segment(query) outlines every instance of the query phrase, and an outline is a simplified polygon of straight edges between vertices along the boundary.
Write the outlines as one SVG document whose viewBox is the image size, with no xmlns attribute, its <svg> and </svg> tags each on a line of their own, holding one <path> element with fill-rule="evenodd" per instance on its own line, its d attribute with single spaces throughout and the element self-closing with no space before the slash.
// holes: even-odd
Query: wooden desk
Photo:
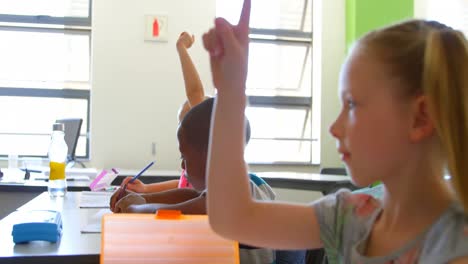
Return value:
<svg viewBox="0 0 468 264">
<path fill-rule="evenodd" d="M 31 180 L 27 180 L 20 183 L 14 183 L 9 181 L 4 182 L 0 179 L 0 219 L 6 216 L 17 208 L 29 201 L 43 192 L 47 191 L 48 182 L 42 179 L 46 177 L 42 174 L 31 173 Z M 151 179 L 156 179 L 147 182 L 159 181 L 163 181 L 171 179 L 178 179 L 180 176 L 180 172 L 176 171 L 168 171 L 156 170 L 154 171 L 148 171 L 149 175 L 153 175 Z M 89 191 L 90 181 L 82 181 L 77 180 L 73 181 L 67 181 L 68 191 Z M 119 176 L 113 184 L 118 186 L 124 177 L 125 176 L 131 176 L 139 172 L 136 170 L 121 170 L 123 176 Z M 14 178 L 22 179 L 24 174 L 25 173 L 18 169 L 15 173 Z M 89 176 L 91 178 L 96 175 L 92 173 L 93 169 L 84 169 L 83 174 Z M 4 179 L 12 176 L 7 174 L 13 172 L 6 169 L 2 170 L 5 174 Z M 74 169 L 74 175 L 79 174 L 79 169 Z M 34 178 L 40 176 L 42 180 L 34 180 Z"/>
<path fill-rule="evenodd" d="M 280 188 L 304 190 L 317 191 L 327 194 L 337 190 L 339 188 L 346 188 L 355 189 L 349 176 L 335 175 L 328 175 L 313 173 L 279 172 L 258 172 L 256 174 L 264 179 L 271 186 L 275 188 Z M 42 180 L 27 180 L 24 184 L 0 183 L 0 192 L 33 192 L 40 193 L 47 190 L 47 182 Z M 176 179 L 180 178 L 180 172 L 176 171 L 149 171 L 140 177 L 143 182 L 148 183 L 159 182 Z M 68 191 L 85 191 L 89 190 L 89 181 L 68 181 Z M 114 185 L 119 185 L 125 177 L 134 175 L 139 172 L 135 170 L 122 170 L 120 174 L 112 183 Z"/>
<path fill-rule="evenodd" d="M 21 184 L 11 183 L 0 183 L 0 192 L 33 192 L 39 194 L 47 190 L 48 182 L 43 180 L 28 180 Z M 89 187 L 90 181 L 67 181 L 67 191 L 90 191 Z"/>
<path fill-rule="evenodd" d="M 64 199 L 50 199 L 47 191 L 41 194 L 18 209 L 19 210 L 42 209 L 49 209 L 61 211 L 63 219 L 63 234 L 60 242 L 53 244 L 46 242 L 34 242 L 29 244 L 19 245 L 14 244 L 11 235 L 14 213 L 10 214 L 0 222 L 0 264 L 5 263 L 65 263 L 69 264 L 78 263 L 99 263 L 100 243 L 100 234 L 81 234 L 80 227 L 91 216 L 97 213 L 100 209 L 79 209 L 79 202 L 80 193 L 70 191 L 70 189 L 79 188 L 84 188 L 80 182 L 74 182 L 69 184 L 69 191 Z M 333 175 L 325 175 L 305 173 L 262 172 L 257 174 L 264 179 L 273 187 L 312 190 L 320 191 L 324 193 L 330 192 L 342 187 L 354 188 L 349 181 L 349 177 Z M 21 188 L 34 188 L 39 185 L 46 190 L 47 186 L 44 181 L 37 183 L 29 183 Z M 150 182 L 151 179 L 156 180 L 160 179 L 165 180 L 169 177 L 155 176 L 142 176 L 143 181 Z M 13 186 L 3 186 L 3 188 L 12 188 Z"/>
<path fill-rule="evenodd" d="M 325 175 L 313 173 L 277 172 L 261 172 L 256 173 L 265 180 L 271 187 L 276 188 L 312 191 L 318 191 L 325 195 L 336 191 L 341 188 L 356 189 L 351 183 L 349 176 L 329 175 Z M 0 183 L 0 219 L 4 217 L 23 204 L 43 192 L 47 190 L 47 182 L 43 180 L 29 180 L 22 184 L 4 183 Z M 171 180 L 180 178 L 180 171 L 148 170 L 140 179 L 145 183 L 150 183 Z M 86 181 L 68 181 L 68 191 L 88 191 L 90 182 Z M 119 185 L 126 176 L 134 176 L 139 170 L 120 170 L 121 176 L 117 177 L 112 183 L 114 185 Z"/>
<path fill-rule="evenodd" d="M 6 216 L 21 206 L 42 193 L 43 192 L 47 192 L 47 182 L 42 180 L 38 181 L 33 180 L 29 180 L 22 184 L 4 183 L 0 183 L 0 219 Z M 69 181 L 67 191 L 84 191 L 89 190 L 89 181 Z"/>
<path fill-rule="evenodd" d="M 35 241 L 30 243 L 14 245 L 11 234 L 14 221 L 14 212 L 0 221 L 0 263 L 64 263 L 68 264 L 81 263 L 88 264 L 95 263 L 99 263 L 101 234 L 82 234 L 79 227 L 84 224 L 89 217 L 97 213 L 100 209 L 79 209 L 79 202 L 80 192 L 68 192 L 65 198 L 51 199 L 46 191 L 26 204 L 17 209 L 19 210 L 46 209 L 61 211 L 63 223 L 63 233 L 60 241 L 56 243 L 52 243 L 41 241 Z"/>
<path fill-rule="evenodd" d="M 351 179 L 349 176 L 337 175 L 329 175 L 314 173 L 279 172 L 256 172 L 257 175 L 265 180 L 271 187 L 275 188 L 294 189 L 299 190 L 318 191 L 325 195 L 336 191 L 341 188 L 347 188 L 353 190 L 357 188 L 351 183 Z M 157 176 L 150 171 L 139 177 L 145 183 L 149 183 L 158 182 L 175 179 L 179 179 L 181 173 L 170 171 L 165 172 L 167 173 L 160 173 Z M 125 171 L 119 175 L 130 176 L 135 175 L 138 171 Z M 113 181 L 112 185 L 119 185 L 122 181 L 124 177 L 119 176 Z"/>
</svg>

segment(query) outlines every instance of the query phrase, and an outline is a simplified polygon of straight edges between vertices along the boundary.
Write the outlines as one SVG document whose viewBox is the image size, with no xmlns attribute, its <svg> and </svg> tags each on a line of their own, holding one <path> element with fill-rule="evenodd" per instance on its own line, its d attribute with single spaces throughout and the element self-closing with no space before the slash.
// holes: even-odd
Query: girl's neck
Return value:
<svg viewBox="0 0 468 264">
<path fill-rule="evenodd" d="M 378 219 L 384 222 L 387 228 L 398 228 L 403 226 L 407 226 L 413 220 L 419 223 L 433 219 L 441 214 L 449 205 L 454 199 L 453 195 L 450 191 L 447 183 L 444 178 L 442 164 L 436 164 L 436 162 L 422 159 L 419 163 L 413 161 L 412 165 L 400 170 L 399 174 L 384 180 L 385 188 L 383 199 L 383 210 L 382 214 Z M 433 164 L 429 167 L 427 164 Z"/>
<path fill-rule="evenodd" d="M 385 183 L 383 201 L 383 210 L 378 220 L 390 231 L 407 228 L 411 228 L 415 226 L 424 226 L 424 223 L 430 224 L 447 209 L 450 204 L 454 199 L 453 195 L 450 191 L 447 184 L 443 178 L 442 174 L 438 175 L 428 175 L 423 180 L 415 182 L 407 181 L 403 184 L 393 186 Z"/>
<path fill-rule="evenodd" d="M 408 242 L 413 240 L 430 228 L 450 205 L 454 199 L 443 176 L 442 169 L 436 170 L 429 168 L 423 169 L 428 166 L 421 166 L 412 170 L 408 169 L 392 178 L 384 180 L 384 185 L 383 210 L 375 222 L 368 240 L 367 255 L 369 256 L 386 255 L 396 250 Z"/>
</svg>

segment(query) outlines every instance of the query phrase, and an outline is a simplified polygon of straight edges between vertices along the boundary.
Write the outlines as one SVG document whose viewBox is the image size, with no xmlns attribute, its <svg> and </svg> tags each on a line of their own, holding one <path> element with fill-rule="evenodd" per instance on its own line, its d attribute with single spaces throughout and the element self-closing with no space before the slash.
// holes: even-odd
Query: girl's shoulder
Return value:
<svg viewBox="0 0 468 264">
<path fill-rule="evenodd" d="M 351 245 L 355 245 L 365 237 L 369 232 L 375 219 L 381 211 L 382 207 L 380 201 L 372 195 L 367 193 L 354 193 L 346 189 L 342 189 L 335 193 L 324 197 L 312 204 L 316 215 L 320 230 L 320 236 L 325 250 L 329 259 L 333 263 L 339 263 L 341 259 L 350 259 L 352 255 Z"/>
<path fill-rule="evenodd" d="M 421 256 L 421 260 L 426 260 L 432 263 L 445 263 L 463 256 L 468 256 L 468 216 L 464 213 L 463 208 L 460 203 L 454 202 L 430 229 L 426 236 Z"/>
<path fill-rule="evenodd" d="M 358 192 L 351 192 L 342 192 L 340 195 L 343 197 L 341 197 L 344 208 L 349 208 L 351 214 L 355 217 L 365 219 L 371 217 L 381 210 L 381 202 L 370 193 Z"/>
<path fill-rule="evenodd" d="M 357 218 L 365 221 L 377 214 L 382 208 L 380 200 L 370 193 L 364 192 L 352 192 L 346 189 L 342 189 L 334 194 L 330 195 L 324 197 L 315 204 L 316 209 L 325 214 L 332 213 L 337 217 L 349 219 Z"/>
</svg>

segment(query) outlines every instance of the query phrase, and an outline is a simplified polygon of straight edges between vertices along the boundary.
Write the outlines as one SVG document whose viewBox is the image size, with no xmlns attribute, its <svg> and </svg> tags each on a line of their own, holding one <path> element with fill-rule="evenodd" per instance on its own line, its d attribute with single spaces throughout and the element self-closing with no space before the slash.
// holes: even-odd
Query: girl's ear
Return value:
<svg viewBox="0 0 468 264">
<path fill-rule="evenodd" d="M 411 142 L 419 142 L 423 140 L 431 137 L 435 131 L 434 123 L 431 115 L 429 109 L 429 104 L 428 99 L 425 95 L 421 95 L 415 99 L 411 108 L 412 114 L 411 126 L 410 133 L 410 138 Z"/>
</svg>

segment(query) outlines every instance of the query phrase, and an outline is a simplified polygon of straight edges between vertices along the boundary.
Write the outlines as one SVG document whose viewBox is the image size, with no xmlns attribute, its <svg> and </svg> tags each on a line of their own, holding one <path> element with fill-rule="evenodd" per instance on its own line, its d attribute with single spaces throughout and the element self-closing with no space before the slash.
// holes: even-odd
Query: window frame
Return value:
<svg viewBox="0 0 468 264">
<path fill-rule="evenodd" d="M 283 109 L 295 109 L 299 108 L 307 110 L 302 132 L 303 138 L 257 138 L 252 136 L 251 140 L 259 139 L 260 140 L 275 140 L 279 141 L 292 140 L 304 142 L 311 142 L 309 161 L 305 162 L 278 161 L 260 162 L 249 162 L 249 164 L 258 165 L 317 165 L 314 161 L 312 148 L 315 142 L 319 142 L 319 138 L 314 138 L 312 132 L 314 128 L 312 114 L 312 93 L 313 87 L 310 87 L 311 91 L 310 96 L 285 96 L 279 95 L 275 96 L 261 95 L 247 95 L 249 103 L 247 107 L 261 107 Z M 300 30 L 278 29 L 254 28 L 250 28 L 250 32 L 249 37 L 250 43 L 260 43 L 293 45 L 306 46 L 307 50 L 303 60 L 301 77 L 298 83 L 301 84 L 305 74 L 312 74 L 312 70 L 308 73 L 306 72 L 307 58 L 312 55 L 313 43 L 313 32 L 308 32 Z M 307 8 L 312 8 L 312 0 L 304 0 L 304 6 L 302 14 L 301 24 L 300 28 L 304 30 L 307 11 Z M 310 135 L 309 137 L 305 137 L 305 127 L 309 117 L 312 121 Z M 281 86 L 274 89 L 280 90 Z M 311 17 L 312 20 L 312 12 Z"/>
<path fill-rule="evenodd" d="M 75 34 L 80 35 L 85 35 L 89 36 L 89 71 L 91 71 L 91 44 L 92 4 L 92 0 L 88 0 L 88 17 L 74 17 L 70 16 L 62 17 L 58 17 L 46 15 L 28 15 L 0 14 L 0 31 L 6 31 L 39 32 L 63 33 L 71 35 Z M 50 88 L 12 87 L 0 86 L 0 96 L 12 96 L 21 97 L 44 98 L 77 99 L 86 100 L 87 119 L 85 135 L 80 133 L 79 137 L 86 137 L 86 148 L 84 156 L 77 156 L 77 159 L 86 160 L 90 159 L 90 107 L 91 79 L 89 79 L 89 89 L 73 89 L 65 87 L 61 88 Z M 0 133 L 0 136 L 5 135 L 22 135 L 26 136 L 45 135 L 42 133 L 28 133 L 18 132 L 16 133 Z M 17 153 L 22 156 L 35 157 L 39 156 Z M 6 153 L 0 157 L 7 157 Z"/>
<path fill-rule="evenodd" d="M 293 96 L 265 96 L 251 95 L 247 97 L 249 103 L 247 107 L 260 107 L 280 109 L 301 109 L 306 110 L 306 114 L 304 121 L 303 128 L 305 128 L 307 120 L 310 118 L 312 119 L 312 96 L 303 96 L 299 97 Z M 314 142 L 319 142 L 319 139 L 312 136 L 312 130 L 313 128 L 311 123 L 311 133 L 310 137 L 305 137 L 304 133 L 305 133 L 304 129 L 301 131 L 302 137 L 300 138 L 293 138 L 287 137 L 275 138 L 257 137 L 251 136 L 251 141 L 256 139 L 261 140 L 289 141 L 310 142 L 312 146 Z M 296 162 L 288 161 L 281 161 L 259 162 L 257 161 L 253 162 L 249 162 L 249 164 L 258 165 L 315 165 L 313 162 L 313 156 L 311 148 L 310 153 L 309 161 L 305 162 L 301 161 Z"/>
</svg>

